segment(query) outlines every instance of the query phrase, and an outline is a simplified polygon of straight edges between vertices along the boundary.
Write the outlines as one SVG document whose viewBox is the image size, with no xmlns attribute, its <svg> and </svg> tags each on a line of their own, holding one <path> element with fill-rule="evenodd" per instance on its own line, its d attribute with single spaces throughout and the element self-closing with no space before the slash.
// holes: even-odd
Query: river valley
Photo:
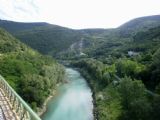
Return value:
<svg viewBox="0 0 160 120">
<path fill-rule="evenodd" d="M 81 76 L 79 72 L 71 68 L 66 68 L 66 80 L 67 82 L 59 87 L 57 91 L 57 95 L 50 100 L 47 105 L 47 110 L 45 113 L 42 117 L 43 120 L 93 120 L 93 102 L 91 89 L 89 88 L 85 79 Z"/>
</svg>

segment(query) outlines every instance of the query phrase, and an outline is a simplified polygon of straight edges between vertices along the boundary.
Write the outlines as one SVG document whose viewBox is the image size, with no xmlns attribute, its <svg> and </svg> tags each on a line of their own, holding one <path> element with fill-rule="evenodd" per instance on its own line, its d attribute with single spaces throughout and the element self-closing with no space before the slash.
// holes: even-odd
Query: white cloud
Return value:
<svg viewBox="0 0 160 120">
<path fill-rule="evenodd" d="M 36 9 L 37 8 L 33 6 L 31 1 L 27 0 L 0 0 L 0 17 L 11 20 L 20 21 L 27 21 L 31 20 L 29 19 L 34 20 L 37 15 Z M 1 14 L 2 13 L 4 14 Z"/>
<path fill-rule="evenodd" d="M 56 24 L 73 28 L 80 28 L 101 27 L 105 28 L 112 27 L 116 27 L 132 18 L 160 13 L 160 0 L 0 0 L 0 17 L 7 19 L 18 21 L 30 22 L 33 21 L 44 21 Z"/>
</svg>

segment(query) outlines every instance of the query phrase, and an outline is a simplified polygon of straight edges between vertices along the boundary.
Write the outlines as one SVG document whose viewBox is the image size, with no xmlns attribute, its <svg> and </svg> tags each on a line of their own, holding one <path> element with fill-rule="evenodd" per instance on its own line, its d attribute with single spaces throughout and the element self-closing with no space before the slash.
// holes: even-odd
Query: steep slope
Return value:
<svg viewBox="0 0 160 120">
<path fill-rule="evenodd" d="M 81 34 L 81 31 L 71 30 L 73 29 L 66 28 L 59 26 L 41 22 L 42 23 L 26 23 L 16 22 L 10 21 L 0 20 L 0 26 L 8 31 L 23 42 L 35 49 L 44 54 L 48 54 L 54 56 L 55 56 L 59 53 L 63 52 L 70 48 L 71 45 L 75 43 L 80 41 L 83 36 L 83 34 Z"/>
<path fill-rule="evenodd" d="M 27 44 L 33 48 L 36 49 L 42 53 L 47 54 L 49 54 L 53 56 L 60 52 L 67 50 L 70 46 L 72 44 L 80 40 L 82 36 L 78 31 L 74 31 L 74 30 L 57 26 L 52 25 L 50 26 L 42 27 L 38 27 L 34 29 L 23 31 L 16 34 L 14 35 L 18 38 L 22 40 L 21 41 Z"/>
<path fill-rule="evenodd" d="M 63 76 L 64 70 L 63 72 L 63 67 L 60 65 L 50 57 L 44 56 L 35 51 L 29 47 L 20 42 L 11 35 L 5 31 L 1 29 L 0 30 L 0 73 L 9 83 L 24 99 L 27 102 L 36 110 L 37 106 L 40 108 L 46 98 L 50 95 L 53 89 L 55 89 L 56 84 L 62 81 L 63 80 Z"/>
</svg>

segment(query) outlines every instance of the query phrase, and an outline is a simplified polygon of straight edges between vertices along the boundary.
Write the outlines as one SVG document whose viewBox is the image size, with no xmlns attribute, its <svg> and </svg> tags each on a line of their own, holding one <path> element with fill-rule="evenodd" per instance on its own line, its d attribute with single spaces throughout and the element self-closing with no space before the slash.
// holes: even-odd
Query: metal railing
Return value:
<svg viewBox="0 0 160 120">
<path fill-rule="evenodd" d="M 17 113 L 15 114 L 19 116 L 17 117 L 21 120 L 41 120 L 40 118 L 28 105 L 14 90 L 0 74 L 0 84 L 1 90 L 2 88 L 9 101 L 13 110 Z"/>
</svg>

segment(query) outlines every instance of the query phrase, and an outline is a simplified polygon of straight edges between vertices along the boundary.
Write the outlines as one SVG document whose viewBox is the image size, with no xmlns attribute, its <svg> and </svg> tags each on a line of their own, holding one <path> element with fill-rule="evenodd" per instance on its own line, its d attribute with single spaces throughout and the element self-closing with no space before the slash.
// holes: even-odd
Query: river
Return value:
<svg viewBox="0 0 160 120">
<path fill-rule="evenodd" d="M 88 86 L 85 79 L 81 76 L 79 72 L 71 68 L 66 68 L 66 79 L 68 82 L 60 86 L 59 87 L 57 90 L 57 95 L 50 100 L 47 105 L 47 109 L 46 113 L 42 116 L 42 120 L 93 120 L 93 105 L 92 101 L 93 101 L 92 97 L 92 93 L 90 88 Z"/>
</svg>

